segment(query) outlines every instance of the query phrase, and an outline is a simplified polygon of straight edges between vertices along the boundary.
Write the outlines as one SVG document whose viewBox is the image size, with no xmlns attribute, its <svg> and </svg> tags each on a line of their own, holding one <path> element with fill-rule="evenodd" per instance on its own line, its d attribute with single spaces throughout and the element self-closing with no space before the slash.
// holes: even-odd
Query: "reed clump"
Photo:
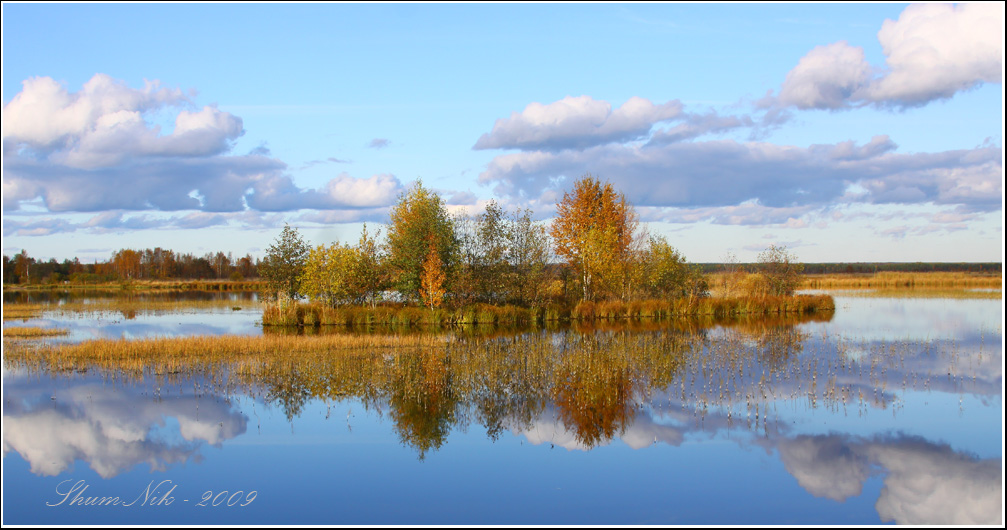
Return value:
<svg viewBox="0 0 1007 530">
<path fill-rule="evenodd" d="M 33 303 L 29 304 L 4 303 L 2 308 L 3 320 L 17 320 L 15 319 L 25 320 L 39 317 L 45 306 L 41 304 L 37 304 Z"/>
</svg>

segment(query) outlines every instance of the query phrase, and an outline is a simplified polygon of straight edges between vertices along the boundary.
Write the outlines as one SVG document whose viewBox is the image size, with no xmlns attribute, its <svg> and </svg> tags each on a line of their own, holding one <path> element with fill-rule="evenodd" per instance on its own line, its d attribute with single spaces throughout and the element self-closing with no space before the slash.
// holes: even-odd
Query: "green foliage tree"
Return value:
<svg viewBox="0 0 1007 530">
<path fill-rule="evenodd" d="M 295 228 L 285 225 L 280 235 L 267 249 L 267 254 L 260 264 L 260 275 L 266 280 L 270 293 L 276 293 L 277 298 L 295 299 L 300 294 L 303 269 L 309 253 L 310 249 Z"/>
<path fill-rule="evenodd" d="M 441 198 L 435 193 L 423 187 L 422 182 L 418 181 L 413 188 L 400 197 L 390 213 L 390 222 L 387 235 L 387 262 L 396 288 L 403 297 L 410 300 L 418 300 L 424 265 L 432 244 L 442 264 L 446 277 L 446 285 L 451 285 L 453 269 L 457 261 L 458 243 L 452 218 L 448 214 Z"/>
<path fill-rule="evenodd" d="M 647 248 L 642 254 L 638 265 L 641 271 L 642 282 L 646 291 L 649 295 L 675 298 L 703 296 L 707 294 L 708 286 L 700 267 L 695 265 L 689 265 L 684 256 L 668 242 L 664 236 L 651 236 Z"/>
<path fill-rule="evenodd" d="M 804 265 L 797 261 L 797 256 L 788 252 L 786 246 L 778 246 L 774 244 L 758 255 L 759 273 L 765 282 L 768 294 L 776 296 L 791 296 L 799 286 Z"/>
<path fill-rule="evenodd" d="M 381 298 L 384 291 L 388 286 L 384 257 L 381 252 L 381 246 L 376 239 L 380 236 L 380 229 L 373 237 L 369 233 L 365 223 L 356 248 L 358 254 L 357 283 L 364 303 L 369 303 L 373 309 Z"/>
<path fill-rule="evenodd" d="M 486 206 L 484 213 L 474 218 L 467 215 L 458 216 L 454 221 L 457 239 L 459 243 L 459 261 L 453 284 L 453 292 L 459 302 L 499 302 L 508 299 L 509 265 L 507 261 L 510 227 L 504 211 L 496 202 L 491 200 Z"/>
<path fill-rule="evenodd" d="M 510 228 L 504 214 L 504 210 L 492 199 L 486 206 L 485 211 L 477 220 L 476 231 L 479 260 L 476 277 L 476 285 L 481 299 L 488 302 L 498 302 L 507 299 L 509 266 L 507 262 L 508 243 Z"/>
<path fill-rule="evenodd" d="M 512 299 L 526 305 L 538 305 L 543 299 L 548 279 L 547 266 L 550 257 L 549 242 L 545 227 L 533 221 L 531 210 L 526 209 L 515 212 L 510 221 L 510 228 L 507 233 L 508 252 L 507 259 L 511 273 L 508 283 Z"/>
<path fill-rule="evenodd" d="M 300 278 L 302 293 L 312 299 L 332 306 L 359 301 L 362 296 L 362 289 L 358 282 L 361 263 L 360 255 L 357 249 L 349 246 L 334 243 L 329 246 L 321 245 L 309 250 Z"/>
</svg>

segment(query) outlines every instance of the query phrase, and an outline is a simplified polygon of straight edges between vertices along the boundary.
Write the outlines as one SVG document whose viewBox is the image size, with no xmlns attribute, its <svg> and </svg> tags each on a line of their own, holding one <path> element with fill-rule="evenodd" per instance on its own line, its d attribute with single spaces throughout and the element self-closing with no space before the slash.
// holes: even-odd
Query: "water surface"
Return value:
<svg viewBox="0 0 1007 530">
<path fill-rule="evenodd" d="M 48 374 L 4 365 L 4 524 L 1002 524 L 1002 301 L 996 300 L 837 297 L 834 317 L 796 324 L 752 321 L 709 327 L 570 328 L 457 339 L 433 351 L 368 352 L 301 370 L 254 377 L 226 374 L 129 377 L 113 373 Z M 219 334 L 215 322 L 243 318 L 256 333 L 254 310 L 224 311 L 217 308 L 193 315 L 207 327 L 176 332 Z M 139 337 L 147 333 L 84 320 L 81 325 Z M 60 327 L 70 322 L 42 314 Z"/>
</svg>

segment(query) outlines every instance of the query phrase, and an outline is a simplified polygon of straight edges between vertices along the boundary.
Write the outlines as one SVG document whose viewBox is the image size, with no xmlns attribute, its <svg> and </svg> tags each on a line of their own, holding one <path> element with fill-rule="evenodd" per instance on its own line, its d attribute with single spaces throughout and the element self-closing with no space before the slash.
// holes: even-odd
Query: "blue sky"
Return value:
<svg viewBox="0 0 1007 530">
<path fill-rule="evenodd" d="M 418 178 L 445 197 L 452 211 L 479 213 L 490 198 L 511 209 L 530 208 L 545 222 L 575 178 L 589 172 L 623 190 L 651 233 L 662 234 L 692 262 L 721 261 L 729 252 L 748 262 L 770 244 L 785 244 L 803 261 L 1003 261 L 1003 4 L 466 4 L 112 4 L 3 4 L 3 252 L 9 256 L 23 249 L 36 258 L 106 259 L 119 248 L 162 247 L 199 254 L 218 250 L 260 257 L 287 221 L 314 244 L 357 239 L 363 222 L 371 228 L 387 220 L 388 208 Z"/>
</svg>

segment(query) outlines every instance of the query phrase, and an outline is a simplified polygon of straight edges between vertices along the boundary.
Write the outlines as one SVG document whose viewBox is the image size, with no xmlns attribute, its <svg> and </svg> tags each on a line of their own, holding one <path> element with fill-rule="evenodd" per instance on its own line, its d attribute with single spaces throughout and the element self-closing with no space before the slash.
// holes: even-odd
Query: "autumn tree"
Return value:
<svg viewBox="0 0 1007 530">
<path fill-rule="evenodd" d="M 683 254 L 669 244 L 665 236 L 651 236 L 645 251 L 641 253 L 638 268 L 643 286 L 648 295 L 674 298 L 703 296 L 707 294 L 708 286 L 702 271 L 698 266 L 689 264 Z"/>
<path fill-rule="evenodd" d="M 233 256 L 229 252 L 226 256 L 223 252 L 219 251 L 214 254 L 207 256 L 216 276 L 217 279 L 226 277 L 231 267 Z"/>
<path fill-rule="evenodd" d="M 267 281 L 270 291 L 277 294 L 278 298 L 282 295 L 289 299 L 296 299 L 300 291 L 300 282 L 304 265 L 310 249 L 295 229 L 286 224 L 280 235 L 267 249 L 267 253 L 264 260 L 260 264 L 260 275 Z"/>
<path fill-rule="evenodd" d="M 433 241 L 433 237 L 431 237 L 428 244 L 428 253 L 423 264 L 423 270 L 421 276 L 421 284 L 419 292 L 422 303 L 433 309 L 440 306 L 444 298 L 445 292 L 444 286 L 445 282 L 445 274 L 442 262 Z"/>
<path fill-rule="evenodd" d="M 611 183 L 603 183 L 588 174 L 575 182 L 573 193 L 566 192 L 557 207 L 556 217 L 549 229 L 558 256 L 564 259 L 575 272 L 581 284 L 583 300 L 593 300 L 600 294 L 612 293 L 625 297 L 628 292 L 626 288 L 633 259 L 633 248 L 636 241 L 637 215 L 622 193 L 616 192 Z"/>
<path fill-rule="evenodd" d="M 804 265 L 797 261 L 797 257 L 787 251 L 786 246 L 778 246 L 774 244 L 758 255 L 759 273 L 767 285 L 768 294 L 776 296 L 791 296 L 799 286 Z"/>
<path fill-rule="evenodd" d="M 387 276 L 381 248 L 377 240 L 380 235 L 380 229 L 373 237 L 369 234 L 366 224 L 364 224 L 361 235 L 356 247 L 359 260 L 357 274 L 358 287 L 363 302 L 368 303 L 373 308 L 380 299 L 383 291 L 387 288 Z"/>
<path fill-rule="evenodd" d="M 255 261 L 252 258 L 250 254 L 247 254 L 243 257 L 238 259 L 236 263 L 236 270 L 242 278 L 248 278 L 257 276 L 257 270 Z"/>
<path fill-rule="evenodd" d="M 26 251 L 23 249 L 15 255 L 12 260 L 14 271 L 16 278 L 15 283 L 30 283 L 31 277 L 31 268 L 35 260 L 29 257 Z"/>
<path fill-rule="evenodd" d="M 121 278 L 130 279 L 135 279 L 139 278 L 141 270 L 141 253 L 135 250 L 129 249 L 121 249 L 113 255 L 112 263 L 117 275 Z"/>
<path fill-rule="evenodd" d="M 531 209 L 519 210 L 511 216 L 509 229 L 506 234 L 508 247 L 507 260 L 510 267 L 508 282 L 511 298 L 525 305 L 536 305 L 543 299 L 547 281 L 546 266 L 550 256 L 548 239 L 545 227 L 533 221 Z"/>
<path fill-rule="evenodd" d="M 459 243 L 460 265 L 455 277 L 454 292 L 461 300 L 468 301 L 492 302 L 506 300 L 510 278 L 508 274 L 510 268 L 507 259 L 509 248 L 509 237 L 510 227 L 504 211 L 495 201 L 491 200 L 485 207 L 485 211 L 474 219 L 467 216 L 460 216 L 454 220 L 457 239 Z"/>
<path fill-rule="evenodd" d="M 387 261 L 397 290 L 407 299 L 418 300 L 424 268 L 432 245 L 441 263 L 441 268 L 445 275 L 445 285 L 450 285 L 452 270 L 455 264 L 458 244 L 452 220 L 448 214 L 441 198 L 435 193 L 426 189 L 419 180 L 410 191 L 400 196 L 390 213 L 390 222 L 387 234 Z"/>
</svg>

